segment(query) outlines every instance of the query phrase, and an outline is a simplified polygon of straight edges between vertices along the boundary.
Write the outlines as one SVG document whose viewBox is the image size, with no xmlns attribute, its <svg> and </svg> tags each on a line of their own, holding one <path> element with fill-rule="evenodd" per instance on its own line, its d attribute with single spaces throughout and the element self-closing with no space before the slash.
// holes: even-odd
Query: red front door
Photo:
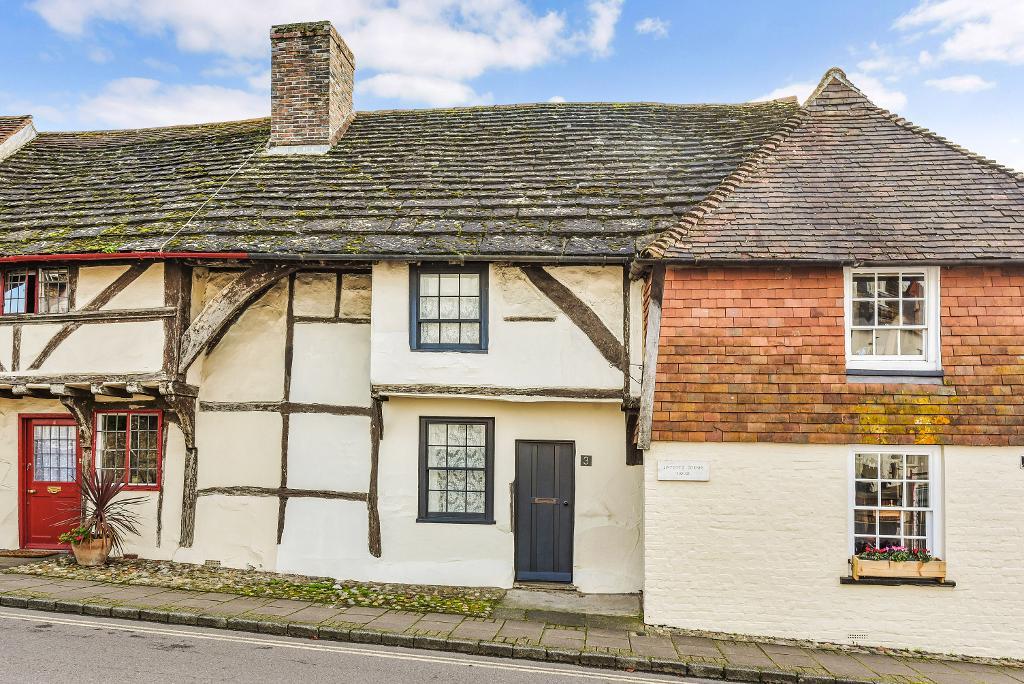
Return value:
<svg viewBox="0 0 1024 684">
<path fill-rule="evenodd" d="M 60 417 L 24 417 L 22 423 L 21 457 L 22 461 L 22 534 L 23 546 L 29 548 L 59 548 L 58 535 L 74 526 L 67 521 L 78 516 L 81 504 L 78 482 L 81 469 L 78 444 L 78 433 L 74 419 Z"/>
</svg>

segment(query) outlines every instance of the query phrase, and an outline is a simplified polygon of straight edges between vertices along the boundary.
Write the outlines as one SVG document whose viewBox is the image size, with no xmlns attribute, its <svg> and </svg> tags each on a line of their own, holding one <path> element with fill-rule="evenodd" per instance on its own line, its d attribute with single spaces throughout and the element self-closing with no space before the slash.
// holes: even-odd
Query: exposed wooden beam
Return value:
<svg viewBox="0 0 1024 684">
<path fill-rule="evenodd" d="M 645 348 L 637 432 L 637 448 L 643 450 L 650 449 L 652 428 L 658 351 L 662 316 L 662 304 L 665 274 L 665 264 L 655 264 L 650 275 L 650 286 L 647 301 L 647 320 L 644 344 Z"/>
<path fill-rule="evenodd" d="M 184 374 L 205 349 L 212 348 L 235 319 L 241 315 L 247 307 L 279 280 L 297 270 L 296 266 L 276 264 L 257 264 L 250 267 L 210 300 L 182 336 L 178 372 Z"/>
<path fill-rule="evenodd" d="M 573 322 L 591 341 L 604 358 L 614 367 L 622 369 L 623 363 L 623 345 L 594 311 L 568 288 L 541 266 L 520 266 L 521 270 L 533 284 Z"/>
<path fill-rule="evenodd" d="M 216 495 L 231 496 L 243 496 L 301 498 L 339 499 L 354 501 L 367 501 L 367 494 L 362 492 L 347 492 L 328 490 L 317 490 L 297 489 L 281 487 L 232 486 L 234 487 L 211 487 L 198 490 L 197 495 L 202 496 Z"/>
<path fill-rule="evenodd" d="M 50 384 L 50 391 L 54 396 L 59 397 L 67 396 L 70 397 L 82 397 L 91 396 L 91 391 L 88 386 L 84 387 L 67 384 L 55 384 Z"/>
<path fill-rule="evenodd" d="M 153 396 L 154 397 L 162 395 L 158 386 L 149 386 L 134 382 L 127 382 L 125 388 L 130 394 L 135 395 Z"/>
<path fill-rule="evenodd" d="M 99 293 L 87 304 L 80 309 L 78 313 L 97 311 L 112 300 L 116 296 L 142 275 L 150 266 L 150 262 L 140 262 L 132 265 L 116 279 Z M 64 324 L 46 344 L 29 366 L 28 370 L 38 370 L 55 349 L 83 324 L 81 320 L 73 320 Z"/>
<path fill-rule="evenodd" d="M 134 395 L 124 385 L 112 383 L 98 383 L 92 385 L 91 390 L 93 394 L 107 396 L 122 398 L 130 398 Z"/>
</svg>

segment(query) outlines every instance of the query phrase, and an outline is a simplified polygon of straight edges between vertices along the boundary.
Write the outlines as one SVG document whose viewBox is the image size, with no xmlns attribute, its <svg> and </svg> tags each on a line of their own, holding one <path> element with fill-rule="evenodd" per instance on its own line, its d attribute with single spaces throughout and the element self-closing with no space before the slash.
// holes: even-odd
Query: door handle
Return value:
<svg viewBox="0 0 1024 684">
<path fill-rule="evenodd" d="M 29 494 L 36 494 L 37 492 L 36 490 L 32 489 L 26 491 Z"/>
<path fill-rule="evenodd" d="M 562 503 L 563 506 L 568 506 L 569 504 L 570 503 L 566 500 L 563 500 Z"/>
</svg>

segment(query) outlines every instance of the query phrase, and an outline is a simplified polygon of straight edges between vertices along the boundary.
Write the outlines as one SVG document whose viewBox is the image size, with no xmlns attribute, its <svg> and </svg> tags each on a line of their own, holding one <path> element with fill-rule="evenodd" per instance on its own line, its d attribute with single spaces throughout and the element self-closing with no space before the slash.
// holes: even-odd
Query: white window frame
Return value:
<svg viewBox="0 0 1024 684">
<path fill-rule="evenodd" d="M 927 545 L 933 556 L 945 560 L 944 517 L 943 511 L 944 495 L 944 481 L 940 448 L 935 446 L 902 445 L 898 446 L 856 445 L 850 448 L 848 460 L 848 500 L 847 504 L 848 522 L 848 552 L 851 557 L 855 552 L 856 475 L 855 471 L 856 455 L 865 453 L 928 455 L 929 459 L 929 508 L 931 512 Z"/>
<path fill-rule="evenodd" d="M 941 371 L 941 361 L 939 279 L 939 267 L 866 267 L 860 268 L 844 267 L 844 323 L 846 366 L 847 370 L 908 371 Z M 861 274 L 891 274 L 894 273 L 925 273 L 926 332 L 924 336 L 925 354 L 921 356 L 879 355 L 873 356 L 853 355 L 852 349 L 853 307 L 853 276 Z"/>
</svg>

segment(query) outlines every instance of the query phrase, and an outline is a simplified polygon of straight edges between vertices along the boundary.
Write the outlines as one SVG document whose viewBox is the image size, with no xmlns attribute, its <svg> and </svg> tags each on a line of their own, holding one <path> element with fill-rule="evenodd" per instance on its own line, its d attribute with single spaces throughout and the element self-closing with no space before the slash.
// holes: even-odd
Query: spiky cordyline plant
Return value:
<svg viewBox="0 0 1024 684">
<path fill-rule="evenodd" d="M 70 519 L 64 524 L 76 524 L 91 534 L 92 538 L 105 538 L 110 540 L 112 549 L 119 553 L 123 551 L 123 545 L 128 535 L 139 535 L 139 518 L 132 509 L 145 501 L 144 497 L 117 498 L 127 484 L 123 480 L 115 479 L 110 471 L 104 471 L 101 477 L 94 469 L 82 476 L 80 487 L 82 499 L 82 508 L 79 516 Z"/>
</svg>

